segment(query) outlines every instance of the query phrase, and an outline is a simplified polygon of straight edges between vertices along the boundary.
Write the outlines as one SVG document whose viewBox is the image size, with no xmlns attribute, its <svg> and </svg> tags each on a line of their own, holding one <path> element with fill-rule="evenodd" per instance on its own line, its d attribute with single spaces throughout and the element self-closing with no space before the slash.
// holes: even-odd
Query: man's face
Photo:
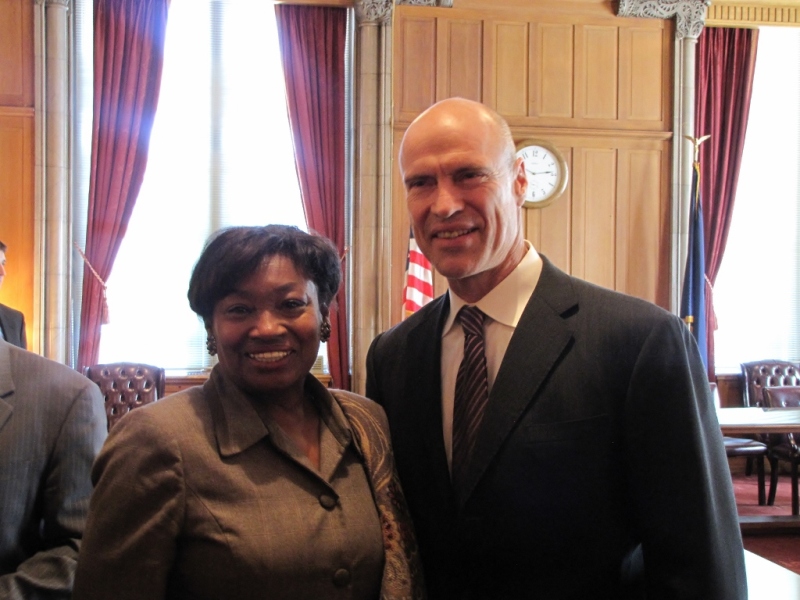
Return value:
<svg viewBox="0 0 800 600">
<path fill-rule="evenodd" d="M 431 115 L 423 118 L 409 128 L 401 148 L 400 163 L 407 195 L 407 203 L 417 244 L 439 272 L 451 281 L 474 277 L 491 280 L 486 291 L 501 281 L 517 264 L 513 256 L 522 243 L 520 210 L 525 183 L 524 171 L 519 160 L 514 163 L 495 124 L 475 115 L 459 115 L 455 117 Z"/>
<path fill-rule="evenodd" d="M 4 251 L 0 250 L 0 286 L 2 286 L 6 271 L 5 270 L 6 259 Z"/>
</svg>

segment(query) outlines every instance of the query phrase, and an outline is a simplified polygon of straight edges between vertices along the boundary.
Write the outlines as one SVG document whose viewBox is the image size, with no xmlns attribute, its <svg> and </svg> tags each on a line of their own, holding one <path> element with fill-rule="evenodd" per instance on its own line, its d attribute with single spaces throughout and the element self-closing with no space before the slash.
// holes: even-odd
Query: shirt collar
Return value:
<svg viewBox="0 0 800 600">
<path fill-rule="evenodd" d="M 526 305 L 538 282 L 542 269 L 542 259 L 533 247 L 531 243 L 525 240 L 527 252 L 512 272 L 484 297 L 474 304 L 492 320 L 513 328 L 516 326 Z M 463 306 L 469 304 L 449 289 L 449 297 L 450 311 L 442 332 L 442 336 L 446 335 L 454 325 L 456 315 Z"/>
<path fill-rule="evenodd" d="M 264 413 L 258 402 L 247 395 L 234 384 L 225 378 L 218 366 L 214 367 L 208 382 L 203 386 L 210 401 L 216 407 L 214 424 L 220 452 L 224 457 L 240 453 L 269 435 L 269 428 L 264 421 Z M 354 439 L 349 424 L 344 414 L 327 389 L 311 374 L 306 376 L 305 390 L 317 405 L 322 419 L 333 434 L 339 444 L 346 448 Z"/>
</svg>

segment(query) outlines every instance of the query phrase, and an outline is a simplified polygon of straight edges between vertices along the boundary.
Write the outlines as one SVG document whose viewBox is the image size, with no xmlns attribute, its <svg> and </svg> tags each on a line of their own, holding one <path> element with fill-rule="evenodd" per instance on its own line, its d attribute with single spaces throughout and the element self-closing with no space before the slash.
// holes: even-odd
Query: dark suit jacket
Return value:
<svg viewBox="0 0 800 600">
<path fill-rule="evenodd" d="M 542 275 L 516 329 L 493 386 L 468 472 L 465 492 L 457 499 L 451 487 L 442 434 L 440 358 L 442 326 L 449 310 L 446 294 L 373 341 L 367 358 L 367 395 L 384 406 L 389 420 L 398 469 L 415 524 L 431 598 L 543 598 L 547 600 L 638 597 L 645 585 L 648 599 L 734 600 L 746 598 L 744 558 L 730 475 L 705 372 L 694 341 L 681 319 L 647 302 L 597 287 L 559 271 L 545 257 Z"/>
<path fill-rule="evenodd" d="M 27 347 L 24 317 L 23 313 L 0 303 L 0 323 L 5 339 L 10 343 L 21 348 L 26 349 Z"/>
<path fill-rule="evenodd" d="M 90 467 L 106 436 L 106 419 L 102 394 L 94 383 L 68 367 L 11 345 L 0 339 L 0 597 L 4 600 L 37 600 L 69 598 L 71 594 L 79 547 L 92 490 Z"/>
</svg>

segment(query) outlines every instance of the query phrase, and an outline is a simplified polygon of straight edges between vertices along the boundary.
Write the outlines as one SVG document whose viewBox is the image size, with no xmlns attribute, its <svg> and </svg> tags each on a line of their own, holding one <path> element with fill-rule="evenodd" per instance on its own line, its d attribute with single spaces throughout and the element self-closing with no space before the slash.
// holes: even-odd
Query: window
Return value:
<svg viewBox="0 0 800 600">
<path fill-rule="evenodd" d="M 716 372 L 722 373 L 740 372 L 740 362 L 764 359 L 800 360 L 800 319 L 798 297 L 800 278 L 800 248 L 797 241 L 800 228 L 800 87 L 800 28 L 760 28 L 750 113 L 740 174 L 730 232 L 714 291 L 714 299 L 719 328 L 715 335 Z"/>
<path fill-rule="evenodd" d="M 262 0 L 171 0 L 161 89 L 144 182 L 108 283 L 109 324 L 103 326 L 100 348 L 100 362 L 127 361 L 145 362 L 171 369 L 200 369 L 213 364 L 205 349 L 205 331 L 198 317 L 190 310 L 186 296 L 191 271 L 209 234 L 223 226 L 286 223 L 306 228 L 289 131 L 273 4 Z"/>
</svg>

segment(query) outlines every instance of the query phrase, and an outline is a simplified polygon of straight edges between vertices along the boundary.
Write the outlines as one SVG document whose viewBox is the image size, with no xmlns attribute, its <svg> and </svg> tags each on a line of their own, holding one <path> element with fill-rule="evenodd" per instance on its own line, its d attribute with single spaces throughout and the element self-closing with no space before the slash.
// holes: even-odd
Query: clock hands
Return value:
<svg viewBox="0 0 800 600">
<path fill-rule="evenodd" d="M 545 174 L 556 174 L 556 172 L 551 170 L 543 171 L 533 171 L 529 169 L 526 168 L 526 171 L 532 175 Z"/>
</svg>

